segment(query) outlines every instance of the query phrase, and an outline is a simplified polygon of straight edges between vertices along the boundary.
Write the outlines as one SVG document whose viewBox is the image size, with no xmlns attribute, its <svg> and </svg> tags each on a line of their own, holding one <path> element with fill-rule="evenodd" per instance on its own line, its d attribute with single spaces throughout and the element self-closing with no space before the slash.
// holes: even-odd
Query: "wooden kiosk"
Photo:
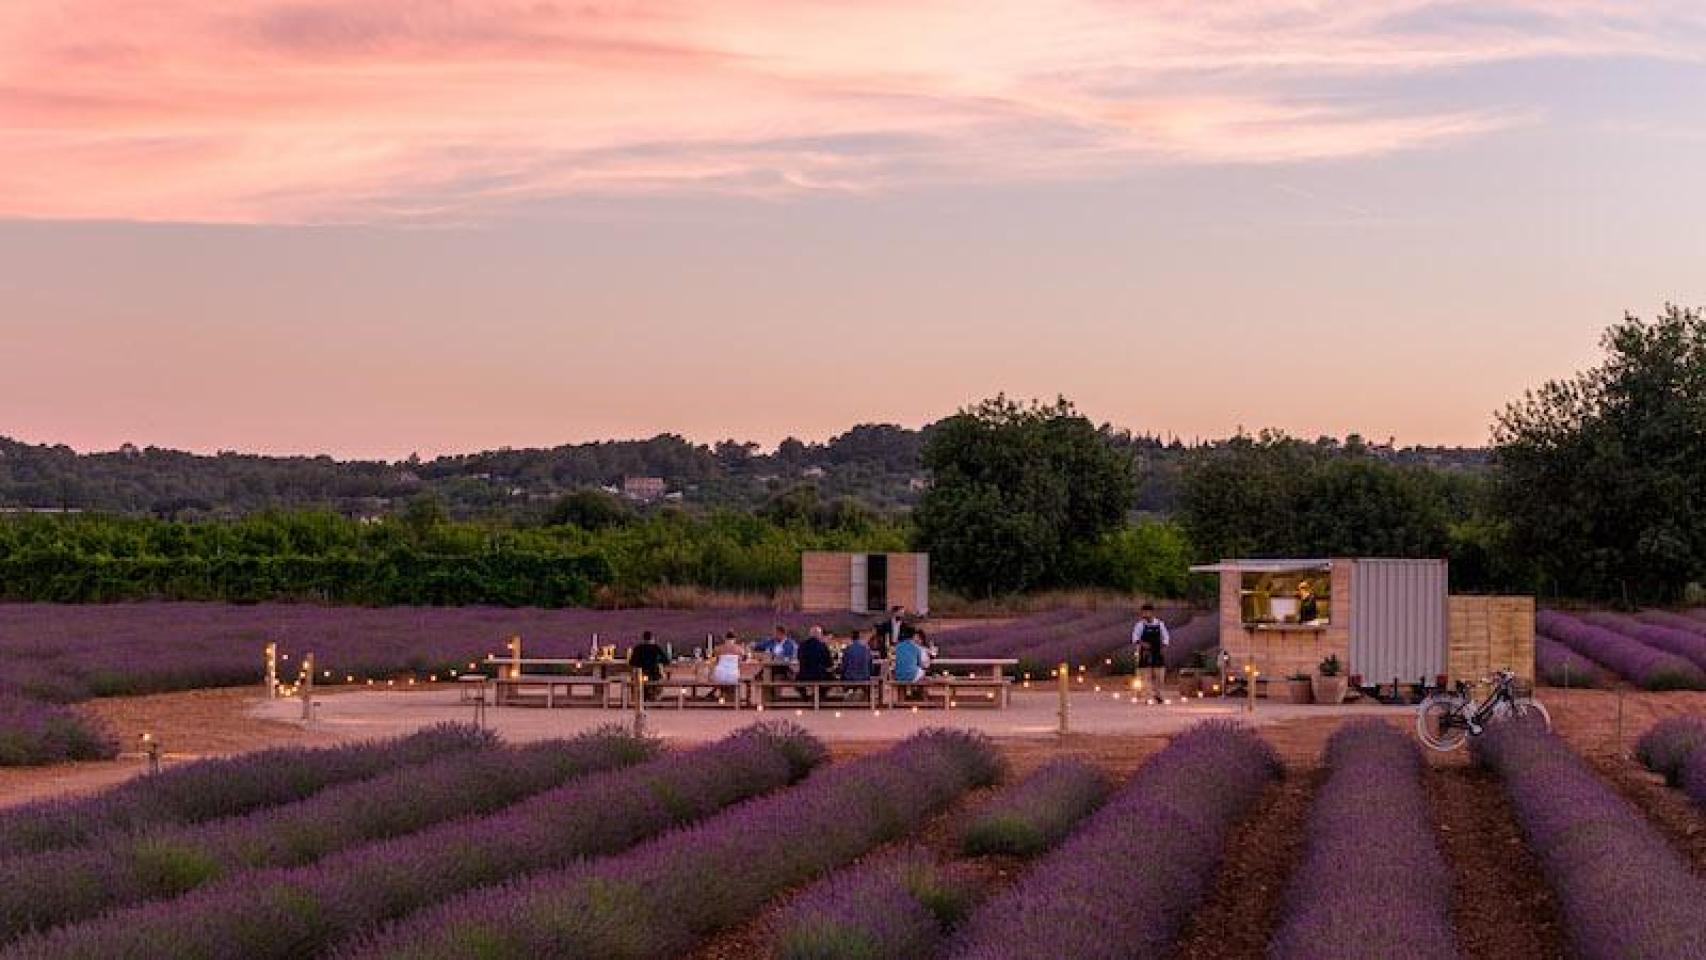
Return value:
<svg viewBox="0 0 1706 960">
<path fill-rule="evenodd" d="M 1235 672 L 1252 666 L 1263 680 L 1279 680 L 1294 674 L 1315 674 L 1323 658 L 1337 656 L 1346 675 L 1362 676 L 1364 684 L 1438 682 L 1439 678 L 1476 680 L 1493 670 L 1507 666 L 1528 681 L 1534 677 L 1534 602 L 1532 597 L 1453 596 L 1449 594 L 1447 561 L 1440 559 L 1335 558 L 1329 559 L 1234 559 L 1192 568 L 1193 572 L 1218 574 L 1221 642 Z"/>
</svg>

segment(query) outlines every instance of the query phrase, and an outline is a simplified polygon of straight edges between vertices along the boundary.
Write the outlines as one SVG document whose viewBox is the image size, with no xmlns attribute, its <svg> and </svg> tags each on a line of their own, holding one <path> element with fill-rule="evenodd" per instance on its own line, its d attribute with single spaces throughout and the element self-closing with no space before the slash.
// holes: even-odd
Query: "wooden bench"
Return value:
<svg viewBox="0 0 1706 960">
<path fill-rule="evenodd" d="M 615 705 L 619 707 L 627 706 L 623 682 L 616 680 L 593 676 L 549 675 L 522 675 L 511 677 L 500 677 L 490 680 L 494 691 L 493 706 L 517 705 L 521 699 L 538 699 L 533 695 L 535 691 L 543 692 L 544 707 L 553 708 L 558 704 L 557 691 L 562 690 L 562 702 L 566 705 L 598 706 L 602 709 Z M 589 691 L 589 695 L 576 695 L 579 690 Z"/>
<path fill-rule="evenodd" d="M 1011 681 L 1005 678 L 981 677 L 927 676 L 908 684 L 889 680 L 887 688 L 889 705 L 893 707 L 908 703 L 915 705 L 950 707 L 977 705 L 1005 709 L 1009 704 Z M 907 700 L 905 694 L 916 691 L 924 696 L 922 701 Z M 962 694 L 972 694 L 967 700 Z"/>
<path fill-rule="evenodd" d="M 882 682 L 874 679 L 869 681 L 817 680 L 792 680 L 752 681 L 753 698 L 756 703 L 766 706 L 786 705 L 790 702 L 770 695 L 784 690 L 811 691 L 810 707 L 815 710 L 821 709 L 824 704 L 823 695 L 825 691 L 863 691 L 865 695 L 864 701 L 852 701 L 845 698 L 830 702 L 833 707 L 859 702 L 873 710 L 878 708 L 882 699 Z M 793 702 L 804 708 L 807 702 L 802 698 Z"/>
<path fill-rule="evenodd" d="M 690 678 L 686 679 L 669 678 L 659 681 L 648 681 L 645 685 L 646 691 L 657 691 L 657 699 L 647 701 L 653 703 L 674 698 L 678 710 L 691 706 L 696 707 L 739 709 L 745 696 L 743 691 L 744 683 L 735 685 L 714 683 L 708 680 Z"/>
</svg>

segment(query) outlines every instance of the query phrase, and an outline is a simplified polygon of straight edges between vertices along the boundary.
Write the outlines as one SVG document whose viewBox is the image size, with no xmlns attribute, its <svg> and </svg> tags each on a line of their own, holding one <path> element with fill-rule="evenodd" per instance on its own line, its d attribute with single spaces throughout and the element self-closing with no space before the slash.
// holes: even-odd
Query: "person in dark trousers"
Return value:
<svg viewBox="0 0 1706 960">
<path fill-rule="evenodd" d="M 851 633 L 849 645 L 841 652 L 840 679 L 852 683 L 868 683 L 872 678 L 873 657 L 871 648 L 864 642 L 861 631 L 856 630 Z M 848 696 L 855 691 L 850 689 L 845 692 Z"/>
<path fill-rule="evenodd" d="M 834 655 L 826 641 L 822 627 L 813 626 L 807 637 L 798 647 L 798 667 L 795 678 L 802 681 L 822 682 L 834 679 L 833 672 Z M 799 694 L 803 700 L 811 695 L 806 688 L 798 688 Z"/>
<path fill-rule="evenodd" d="M 663 668 L 669 661 L 666 651 L 655 642 L 653 633 L 648 630 L 642 632 L 640 642 L 631 649 L 628 660 L 631 667 L 641 673 L 646 679 L 645 697 L 649 700 L 655 699 L 658 693 L 655 685 L 663 680 Z"/>
<path fill-rule="evenodd" d="M 1151 702 L 1161 702 L 1165 676 L 1164 648 L 1171 643 L 1166 623 L 1156 616 L 1153 605 L 1146 603 L 1140 607 L 1140 617 L 1132 632 L 1132 642 L 1136 648 L 1137 664 L 1140 671 L 1147 670 L 1150 682 Z"/>
</svg>

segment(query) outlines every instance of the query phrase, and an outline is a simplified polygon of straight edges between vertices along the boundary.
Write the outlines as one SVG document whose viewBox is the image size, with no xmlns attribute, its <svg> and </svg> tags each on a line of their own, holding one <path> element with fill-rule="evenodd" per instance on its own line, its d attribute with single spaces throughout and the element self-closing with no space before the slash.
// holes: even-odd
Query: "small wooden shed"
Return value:
<svg viewBox="0 0 1706 960">
<path fill-rule="evenodd" d="M 853 612 L 865 614 L 884 613 L 894 606 L 904 607 L 909 613 L 923 615 L 929 613 L 929 555 L 925 553 L 864 553 L 810 551 L 802 553 L 801 608 L 807 611 Z"/>
<path fill-rule="evenodd" d="M 1196 572 L 1218 574 L 1222 645 L 1237 666 L 1252 665 L 1270 680 L 1298 673 L 1313 674 L 1326 656 L 1337 655 L 1346 674 L 1362 676 L 1364 684 L 1433 681 L 1440 677 L 1474 680 L 1507 665 L 1529 681 L 1534 675 L 1534 598 L 1449 595 L 1447 561 L 1438 559 L 1335 558 L 1331 559 L 1242 559 L 1191 568 Z M 1315 616 L 1304 617 L 1300 598 L 1308 595 Z"/>
</svg>

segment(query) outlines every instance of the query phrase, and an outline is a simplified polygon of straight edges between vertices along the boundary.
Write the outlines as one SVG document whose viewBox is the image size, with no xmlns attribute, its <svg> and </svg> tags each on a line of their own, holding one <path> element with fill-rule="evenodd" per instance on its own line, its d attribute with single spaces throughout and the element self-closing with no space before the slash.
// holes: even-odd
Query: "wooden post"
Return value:
<svg viewBox="0 0 1706 960">
<path fill-rule="evenodd" d="M 1070 679 L 1068 665 L 1065 661 L 1059 663 L 1056 671 L 1059 703 L 1058 710 L 1058 734 L 1065 735 L 1069 732 L 1069 689 Z"/>
<path fill-rule="evenodd" d="M 269 642 L 264 649 L 265 667 L 265 681 L 268 699 L 275 699 L 278 694 L 278 676 L 277 672 L 278 658 L 277 642 Z"/>
<path fill-rule="evenodd" d="M 1623 745 L 1624 695 L 1621 686 L 1618 691 L 1617 702 L 1616 729 L 1616 756 L 1620 759 L 1625 757 Z"/>
<path fill-rule="evenodd" d="M 302 711 L 302 720 L 311 722 L 314 718 L 313 688 L 314 684 L 314 653 L 309 650 L 302 663 L 301 697 L 303 702 Z"/>
<path fill-rule="evenodd" d="M 520 635 L 512 635 L 507 642 L 511 655 L 510 678 L 519 679 L 522 674 L 521 660 L 522 656 L 522 640 Z"/>
<path fill-rule="evenodd" d="M 1246 665 L 1245 671 L 1247 676 L 1248 698 L 1247 710 L 1251 713 L 1256 713 L 1256 699 L 1257 695 L 1256 682 L 1259 672 L 1252 663 Z"/>
<path fill-rule="evenodd" d="M 632 672 L 635 701 L 634 733 L 636 737 L 643 737 L 647 736 L 646 721 L 645 676 L 642 670 L 636 670 Z"/>
</svg>

